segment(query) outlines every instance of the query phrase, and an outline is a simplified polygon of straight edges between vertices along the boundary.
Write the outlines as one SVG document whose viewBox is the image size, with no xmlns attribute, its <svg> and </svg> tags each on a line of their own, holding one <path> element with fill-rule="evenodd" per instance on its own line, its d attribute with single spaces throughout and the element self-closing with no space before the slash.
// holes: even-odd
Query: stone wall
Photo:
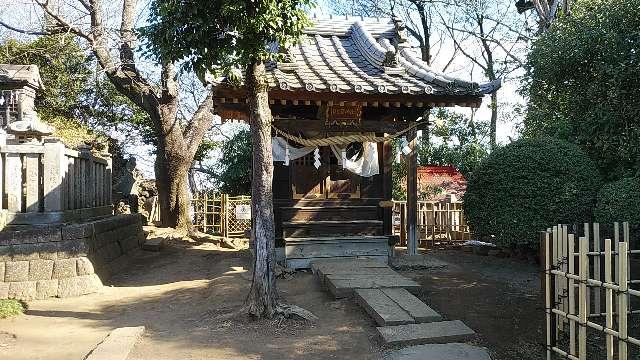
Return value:
<svg viewBox="0 0 640 360">
<path fill-rule="evenodd" d="M 114 216 L 81 224 L 61 225 L 17 231 L 0 231 L 0 299 L 11 298 L 24 300 L 41 299 L 49 297 L 65 297 L 82 295 L 97 291 L 102 287 L 102 282 L 119 271 L 129 262 L 130 252 L 141 247 L 145 238 L 142 228 L 142 217 L 136 214 Z"/>
</svg>

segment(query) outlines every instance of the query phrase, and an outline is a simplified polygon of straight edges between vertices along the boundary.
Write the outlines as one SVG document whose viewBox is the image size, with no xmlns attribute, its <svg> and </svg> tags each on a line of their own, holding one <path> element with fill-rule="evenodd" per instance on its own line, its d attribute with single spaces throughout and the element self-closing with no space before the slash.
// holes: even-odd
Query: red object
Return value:
<svg viewBox="0 0 640 360">
<path fill-rule="evenodd" d="M 466 190 L 466 180 L 462 174 L 453 166 L 423 166 L 417 168 L 418 178 L 418 193 L 419 197 L 425 200 L 442 201 L 450 199 L 460 201 Z"/>
</svg>

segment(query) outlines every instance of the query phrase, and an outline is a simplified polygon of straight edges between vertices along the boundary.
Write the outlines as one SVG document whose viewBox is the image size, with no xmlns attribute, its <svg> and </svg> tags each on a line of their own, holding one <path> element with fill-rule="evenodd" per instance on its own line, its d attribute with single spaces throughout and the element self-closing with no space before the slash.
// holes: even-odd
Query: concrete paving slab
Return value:
<svg viewBox="0 0 640 360">
<path fill-rule="evenodd" d="M 433 322 L 442 320 L 442 316 L 405 289 L 401 288 L 397 289 L 388 288 L 382 290 L 386 296 L 387 296 L 396 303 L 413 318 L 417 323 L 424 322 Z"/>
<path fill-rule="evenodd" d="M 380 326 L 385 326 L 407 324 L 413 323 L 416 321 L 395 302 L 381 291 L 380 289 L 355 289 L 355 297 L 356 301 L 376 322 Z"/>
<path fill-rule="evenodd" d="M 85 358 L 85 360 L 126 360 L 134 346 L 142 335 L 145 329 L 144 325 L 136 327 L 127 327 L 117 328 L 110 332 L 105 339 L 94 348 Z"/>
<path fill-rule="evenodd" d="M 343 277 L 348 278 L 352 275 L 400 275 L 388 267 L 384 267 L 362 267 L 340 268 L 329 268 L 320 270 L 316 273 L 319 281 L 323 289 L 326 289 L 326 276 L 331 274 L 335 278 Z"/>
<path fill-rule="evenodd" d="M 149 251 L 153 251 L 157 252 L 161 250 L 164 246 L 166 242 L 166 238 L 162 237 L 158 237 L 154 238 L 146 239 L 143 245 L 143 249 Z"/>
<path fill-rule="evenodd" d="M 383 360 L 491 360 L 489 353 L 485 348 L 473 346 L 468 344 L 460 343 L 451 343 L 447 344 L 434 344 L 413 346 L 387 352 L 383 357 Z"/>
<path fill-rule="evenodd" d="M 474 331 L 468 327 L 460 320 L 446 321 L 426 323 L 410 324 L 393 326 L 377 327 L 378 332 L 386 344 L 397 345 L 414 345 L 434 343 L 443 343 L 459 341 L 465 341 L 475 335 Z"/>
<path fill-rule="evenodd" d="M 337 276 L 331 275 L 326 275 L 326 287 L 336 298 L 353 297 L 353 289 L 368 289 L 391 288 L 405 288 L 411 291 L 418 291 L 420 285 L 414 281 L 397 274 L 395 275 L 349 275 L 351 276 L 341 275 Z"/>
</svg>

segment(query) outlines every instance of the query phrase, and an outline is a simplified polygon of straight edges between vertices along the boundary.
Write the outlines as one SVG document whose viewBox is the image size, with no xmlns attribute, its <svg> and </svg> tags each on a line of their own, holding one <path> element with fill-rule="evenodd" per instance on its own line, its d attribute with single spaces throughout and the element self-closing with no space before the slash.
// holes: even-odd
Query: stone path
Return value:
<svg viewBox="0 0 640 360">
<path fill-rule="evenodd" d="M 419 345 L 389 352 L 388 359 L 401 360 L 423 359 L 436 360 L 491 360 L 485 349 L 465 344 L 447 343 L 468 340 L 475 336 L 475 332 L 459 320 L 443 321 L 442 316 L 409 292 L 420 290 L 420 285 L 414 281 L 403 276 L 394 271 L 385 264 L 369 259 L 328 259 L 311 262 L 311 268 L 325 290 L 329 291 L 335 298 L 353 297 L 378 324 L 377 330 L 384 344 L 401 346 L 410 345 Z"/>
<path fill-rule="evenodd" d="M 458 360 L 462 359 L 469 360 L 491 360 L 491 359 L 486 349 L 462 343 L 451 343 L 447 344 L 436 344 L 412 346 L 388 352 L 382 360 Z"/>
</svg>

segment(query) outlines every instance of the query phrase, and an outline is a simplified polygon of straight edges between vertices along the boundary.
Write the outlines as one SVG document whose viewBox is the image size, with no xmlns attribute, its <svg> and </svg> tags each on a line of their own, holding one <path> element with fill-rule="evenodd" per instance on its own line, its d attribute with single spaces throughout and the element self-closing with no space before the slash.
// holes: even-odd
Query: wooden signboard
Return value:
<svg viewBox="0 0 640 360">
<path fill-rule="evenodd" d="M 325 122 L 325 125 L 330 126 L 348 126 L 359 125 L 361 124 L 362 110 L 362 105 L 357 105 L 355 106 L 329 106 L 327 109 L 327 114 Z"/>
</svg>

